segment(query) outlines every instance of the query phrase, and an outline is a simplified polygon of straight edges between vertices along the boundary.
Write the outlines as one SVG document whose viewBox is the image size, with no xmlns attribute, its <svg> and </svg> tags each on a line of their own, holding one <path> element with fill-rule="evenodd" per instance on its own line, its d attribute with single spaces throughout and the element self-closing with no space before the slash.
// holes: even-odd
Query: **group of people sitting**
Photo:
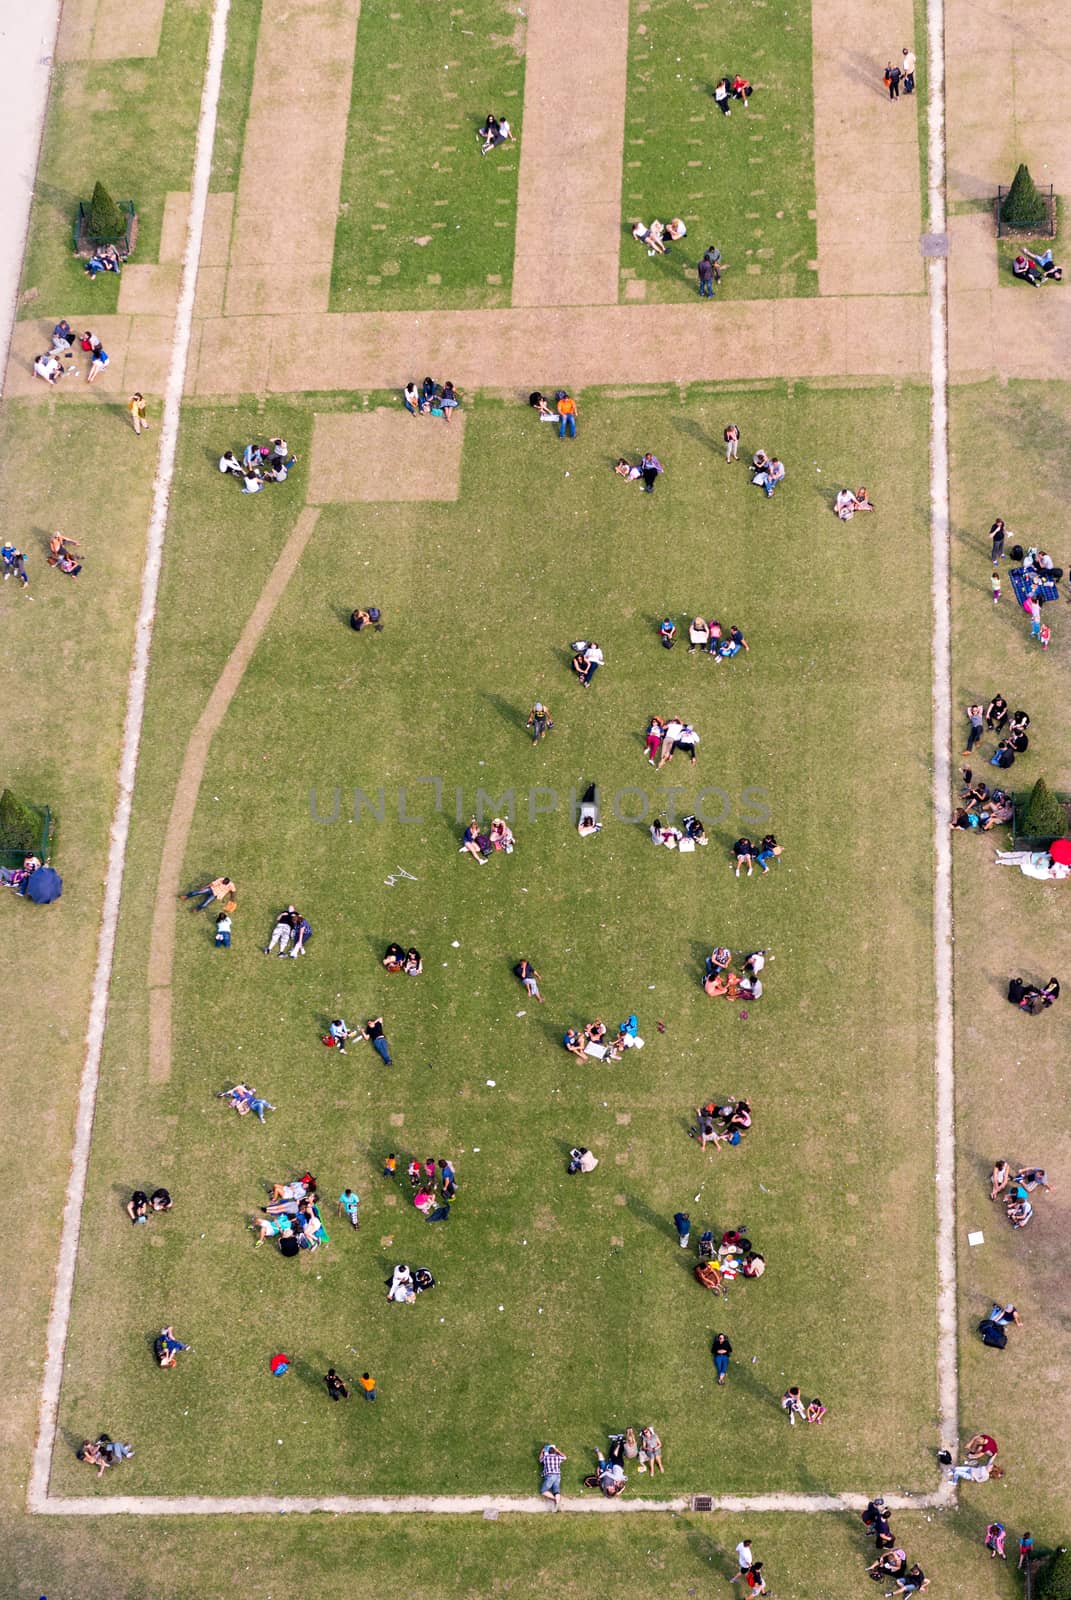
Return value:
<svg viewBox="0 0 1071 1600">
<path fill-rule="evenodd" d="M 500 119 L 489 113 L 483 124 L 477 131 L 477 135 L 481 141 L 481 153 L 485 155 L 498 146 L 515 138 L 507 118 Z"/>
<path fill-rule="evenodd" d="M 240 462 L 232 450 L 226 450 L 219 459 L 218 468 L 221 474 L 234 476 L 240 480 L 243 493 L 258 493 L 266 483 L 287 481 L 290 469 L 297 459 L 283 438 L 273 438 L 267 443 L 251 443 L 246 446 Z"/>
<path fill-rule="evenodd" d="M 54 386 L 66 375 L 79 375 L 77 366 L 63 366 L 60 362 L 73 359 L 77 345 L 89 359 L 87 381 L 91 383 L 108 364 L 110 359 L 100 340 L 88 329 L 79 337 L 64 318 L 53 328 L 51 349 L 34 358 L 33 368 L 35 375 Z"/>
<path fill-rule="evenodd" d="M 671 243 L 683 239 L 687 233 L 687 228 L 682 218 L 676 217 L 667 224 L 655 218 L 649 226 L 638 220 L 632 228 L 632 237 L 647 248 L 647 256 L 666 255 L 670 253 Z"/>
<path fill-rule="evenodd" d="M 1047 1174 L 1044 1169 L 1032 1166 L 1020 1168 L 1013 1176 L 1008 1162 L 1002 1158 L 995 1163 L 990 1178 L 990 1198 L 992 1202 L 1002 1197 L 1008 1219 L 1015 1228 L 1021 1228 L 1029 1224 L 1034 1214 L 1030 1196 L 1039 1189 L 1050 1194 L 1052 1187 L 1047 1180 Z"/>
<path fill-rule="evenodd" d="M 571 661 L 572 670 L 579 676 L 582 685 L 588 686 L 599 668 L 604 662 L 603 652 L 596 641 L 575 641 L 571 647 L 573 653 Z"/>
<path fill-rule="evenodd" d="M 630 1014 L 618 1027 L 616 1035 L 611 1035 L 605 1023 L 598 1018 L 586 1024 L 582 1031 L 567 1027 L 562 1040 L 563 1047 L 579 1059 L 618 1063 L 627 1049 L 643 1049 L 644 1043 L 638 1032 L 638 1020 L 635 1014 Z"/>
<path fill-rule="evenodd" d="M 354 609 L 349 618 L 349 626 L 353 631 L 360 632 L 370 627 L 376 632 L 383 631 L 384 626 L 381 620 L 381 609 L 375 606 L 370 606 L 366 608 L 359 607 Z"/>
<path fill-rule="evenodd" d="M 657 817 L 650 826 L 649 831 L 652 842 L 656 845 L 686 853 L 694 851 L 697 846 L 706 846 L 709 840 L 702 822 L 693 813 L 681 818 L 680 828 Z"/>
<path fill-rule="evenodd" d="M 1061 988 L 1059 980 L 1054 976 L 1045 985 L 1040 987 L 1032 982 L 1016 978 L 1010 980 L 1008 990 L 1008 1000 L 1029 1014 L 1036 1015 L 1050 1008 L 1060 996 Z"/>
<path fill-rule="evenodd" d="M 766 964 L 766 951 L 756 951 L 748 955 L 739 974 L 734 971 L 732 965 L 733 957 L 728 947 L 716 947 L 706 959 L 703 983 L 704 991 L 708 996 L 757 1000 L 763 996 L 763 986 L 760 975 Z"/>
<path fill-rule="evenodd" d="M 173 1199 L 165 1188 L 159 1187 L 152 1192 L 151 1196 L 140 1190 L 135 1190 L 125 1207 L 133 1225 L 146 1224 L 150 1214 L 169 1211 L 173 1208 Z"/>
<path fill-rule="evenodd" d="M 739 877 L 741 868 L 746 865 L 748 877 L 752 875 L 753 863 L 758 863 L 764 874 L 768 873 L 770 861 L 778 861 L 783 853 L 783 847 L 779 845 L 773 833 L 765 835 L 757 848 L 748 836 L 742 836 L 735 841 L 731 849 L 731 864 L 735 864 L 735 876 Z"/>
<path fill-rule="evenodd" d="M 322 1221 L 315 1177 L 309 1171 L 300 1178 L 271 1185 L 269 1204 L 262 1208 L 262 1215 L 254 1216 L 250 1225 L 258 1234 L 254 1248 L 259 1247 L 269 1237 L 277 1240 L 280 1254 L 288 1258 L 296 1257 L 301 1250 L 312 1251 L 331 1241 Z M 339 1203 L 340 1212 L 345 1208 L 355 1226 L 359 1198 L 348 1189 Z M 348 1196 L 352 1205 L 345 1204 Z"/>
<path fill-rule="evenodd" d="M 24 894 L 25 885 L 31 874 L 42 865 L 41 859 L 35 855 L 27 855 L 23 860 L 21 867 L 13 868 L 7 868 L 0 866 L 0 886 L 10 886 L 19 894 Z"/>
<path fill-rule="evenodd" d="M 339 1055 L 347 1054 L 346 1045 L 351 1038 L 357 1037 L 366 1042 L 370 1042 L 386 1066 L 393 1065 L 382 1016 L 367 1020 L 362 1027 L 351 1029 L 342 1017 L 331 1019 L 326 1033 L 321 1036 L 321 1042 L 326 1048 L 337 1048 Z M 419 963 L 419 952 L 413 952 Z"/>
<path fill-rule="evenodd" d="M 474 815 L 463 833 L 463 842 L 458 853 L 469 853 L 482 865 L 496 852 L 512 853 L 515 846 L 515 837 L 508 823 L 502 818 L 493 818 L 489 834 L 484 831 Z"/>
<path fill-rule="evenodd" d="M 761 447 L 752 457 L 752 484 L 763 487 L 766 497 L 772 497 L 776 487 L 785 478 L 785 467 L 778 457 L 770 455 Z"/>
<path fill-rule="evenodd" d="M 725 116 L 731 115 L 731 101 L 740 100 L 746 110 L 749 98 L 754 92 L 752 85 L 745 77 L 737 74 L 731 77 L 727 75 L 718 81 L 713 91 L 714 101 Z"/>
<path fill-rule="evenodd" d="M 724 636 L 720 621 L 697 616 L 691 619 L 688 630 L 689 644 L 687 653 L 704 653 L 718 662 L 723 659 L 731 659 L 742 651 L 749 652 L 749 644 L 737 625 L 731 626 L 728 635 Z M 676 624 L 670 616 L 660 622 L 658 630 L 660 641 L 665 649 L 671 649 L 676 642 L 677 634 Z"/>
<path fill-rule="evenodd" d="M 662 1441 L 653 1426 L 641 1427 L 638 1439 L 634 1427 L 628 1427 L 625 1432 L 609 1435 L 609 1449 L 606 1455 L 596 1450 L 597 1472 L 593 1475 L 595 1482 L 584 1480 L 587 1487 L 599 1487 L 605 1495 L 612 1498 L 623 1492 L 628 1482 L 624 1467 L 628 1461 L 637 1461 L 637 1471 L 642 1474 L 649 1472 L 652 1477 L 658 1472 L 664 1473 L 665 1469 L 662 1459 Z"/>
<path fill-rule="evenodd" d="M 638 464 L 630 464 L 626 458 L 619 458 L 614 468 L 615 474 L 630 482 L 642 480 L 645 492 L 652 494 L 658 478 L 665 470 L 659 459 L 653 453 L 645 452 Z"/>
<path fill-rule="evenodd" d="M 1013 275 L 1036 286 L 1040 286 L 1045 281 L 1062 281 L 1062 267 L 1055 264 L 1051 248 L 1038 255 L 1024 248 L 1015 255 L 1012 264 Z"/>
<path fill-rule="evenodd" d="M 961 804 L 955 809 L 950 826 L 954 829 L 988 831 L 994 826 L 1012 821 L 1014 814 L 1014 806 L 1010 796 L 999 788 L 990 789 L 984 781 L 975 779 L 971 768 L 963 767 L 960 773 L 964 783 L 959 796 Z"/>
<path fill-rule="evenodd" d="M 82 558 L 74 554 L 75 547 L 80 547 L 80 540 L 56 531 L 49 538 L 49 553 L 46 560 L 48 566 L 57 569 L 63 574 L 77 577 L 82 572 Z"/>
<path fill-rule="evenodd" d="M 667 765 L 678 751 L 686 755 L 694 766 L 696 762 L 696 747 L 701 739 L 690 723 L 675 716 L 667 719 L 651 716 L 645 736 L 646 760 L 658 769 Z"/>
<path fill-rule="evenodd" d="M 103 1433 L 95 1440 L 84 1439 L 76 1452 L 77 1461 L 96 1467 L 98 1478 L 110 1466 L 118 1465 L 124 1460 L 133 1457 L 135 1452 L 131 1446 L 122 1442 L 113 1440 L 107 1434 Z"/>
<path fill-rule="evenodd" d="M 700 1236 L 697 1249 L 698 1259 L 693 1276 L 701 1286 L 720 1296 L 724 1291 L 724 1285 L 732 1282 L 739 1276 L 750 1279 L 762 1278 L 766 1269 L 765 1258 L 753 1246 L 743 1227 L 728 1230 L 722 1235 L 720 1243 L 715 1243 L 715 1236 L 712 1230 L 705 1230 Z"/>
<path fill-rule="evenodd" d="M 417 1295 L 434 1287 L 436 1282 L 429 1269 L 420 1266 L 412 1270 L 407 1264 L 396 1264 L 389 1280 L 385 1280 L 387 1288 L 386 1298 L 389 1302 L 411 1304 L 415 1302 Z"/>
<path fill-rule="evenodd" d="M 713 1143 L 716 1152 L 723 1142 L 734 1147 L 740 1144 L 747 1131 L 751 1128 L 753 1120 L 749 1101 L 742 1099 L 719 1104 L 712 1099 L 696 1109 L 697 1124 L 695 1128 L 688 1128 L 689 1136 L 697 1139 L 701 1150 L 705 1149 L 708 1143 Z"/>
<path fill-rule="evenodd" d="M 239 1083 L 231 1088 L 217 1093 L 216 1098 L 226 1098 L 239 1116 L 245 1116 L 253 1111 L 261 1123 L 265 1123 L 265 1112 L 278 1109 L 258 1094 L 254 1088 L 243 1083 Z"/>
<path fill-rule="evenodd" d="M 431 376 L 426 376 L 419 387 L 413 379 L 406 383 L 403 390 L 403 405 L 412 416 L 427 415 L 443 418 L 449 422 L 452 418 L 452 411 L 460 405 L 453 381 L 447 381 L 440 386 Z"/>
<path fill-rule="evenodd" d="M 262 953 L 270 955 L 278 948 L 279 958 L 296 958 L 306 952 L 306 946 L 312 935 L 311 926 L 306 918 L 298 912 L 293 905 L 289 905 L 284 911 L 280 912 L 273 927 L 268 946 L 263 948 Z"/>
<path fill-rule="evenodd" d="M 84 265 L 84 271 L 94 282 L 97 275 L 101 273 L 113 273 L 117 276 L 121 274 L 122 259 L 116 245 L 109 243 L 96 246 Z"/>
<path fill-rule="evenodd" d="M 397 942 L 391 941 L 381 963 L 388 973 L 395 974 L 401 972 L 407 975 L 420 975 L 423 970 L 421 954 L 415 947 L 403 948 Z"/>
<path fill-rule="evenodd" d="M 862 486 L 854 492 L 844 487 L 838 492 L 834 501 L 834 512 L 840 520 L 851 520 L 857 512 L 870 512 L 876 509 L 869 498 L 866 486 Z"/>
<path fill-rule="evenodd" d="M 896 1587 L 886 1591 L 887 1595 L 906 1596 L 923 1592 L 930 1584 L 917 1562 L 909 1566 L 906 1551 L 897 1547 L 889 1520 L 889 1508 L 881 1495 L 873 1497 L 861 1515 L 866 1535 L 874 1537 L 878 1557 L 866 1569 L 868 1576 L 875 1581 L 891 1581 Z"/>
</svg>

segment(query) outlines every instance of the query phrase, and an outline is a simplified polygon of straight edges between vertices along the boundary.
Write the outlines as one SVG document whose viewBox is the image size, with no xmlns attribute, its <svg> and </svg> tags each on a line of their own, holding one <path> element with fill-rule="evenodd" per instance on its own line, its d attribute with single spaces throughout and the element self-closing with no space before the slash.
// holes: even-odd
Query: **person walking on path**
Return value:
<svg viewBox="0 0 1071 1600">
<path fill-rule="evenodd" d="M 362 1037 L 372 1043 L 373 1047 L 387 1066 L 393 1065 L 388 1041 L 385 1034 L 382 1016 L 367 1021 L 362 1032 Z"/>
<path fill-rule="evenodd" d="M 328 1369 L 324 1377 L 324 1381 L 329 1399 L 334 1402 L 349 1398 L 350 1391 L 333 1367 Z"/>
<path fill-rule="evenodd" d="M 732 1346 L 726 1334 L 718 1333 L 713 1340 L 712 1353 L 717 1376 L 717 1384 L 723 1386 L 726 1382 L 730 1357 L 732 1352 Z"/>
<path fill-rule="evenodd" d="M 1001 596 L 1001 578 L 998 568 L 994 566 L 990 580 L 994 605 L 998 604 Z"/>
<path fill-rule="evenodd" d="M 236 896 L 235 885 L 229 877 L 221 876 L 206 885 L 188 891 L 181 897 L 188 900 L 201 897 L 199 904 L 191 907 L 191 911 L 198 911 L 203 909 L 214 900 L 221 902 L 233 901 Z"/>
<path fill-rule="evenodd" d="M 1004 520 L 998 516 L 990 529 L 990 535 L 992 543 L 991 554 L 991 560 L 994 565 L 998 563 L 1003 559 L 1006 530 Z"/>
<path fill-rule="evenodd" d="M 745 1576 L 754 1563 L 750 1538 L 742 1538 L 738 1543 L 735 1551 L 739 1568 L 729 1581 L 734 1582 Z"/>
<path fill-rule="evenodd" d="M 972 703 L 965 708 L 969 723 L 969 731 L 967 743 L 964 755 L 969 756 L 984 734 L 984 725 L 983 708 L 980 703 Z"/>
<path fill-rule="evenodd" d="M 714 269 L 708 255 L 704 255 L 697 264 L 698 287 L 699 297 L 714 298 Z"/>
<path fill-rule="evenodd" d="M 554 1444 L 547 1442 L 540 1453 L 539 1462 L 541 1477 L 541 1496 L 550 1500 L 557 1512 L 561 1507 L 561 1466 L 568 1459 Z"/>
<path fill-rule="evenodd" d="M 806 1412 L 801 1399 L 801 1393 L 798 1386 L 791 1386 L 783 1395 L 780 1404 L 782 1409 L 788 1416 L 791 1425 L 795 1425 L 797 1416 L 806 1421 Z"/>
<path fill-rule="evenodd" d="M 559 417 L 559 439 L 565 438 L 567 430 L 571 438 L 576 438 L 578 410 L 575 401 L 564 391 L 556 391 L 557 412 Z"/>
<path fill-rule="evenodd" d="M 143 396 L 140 392 L 136 392 L 130 398 L 127 408 L 131 416 L 133 428 L 136 435 L 140 436 L 143 430 L 147 431 L 150 426 L 146 417 L 146 403 Z"/>
<path fill-rule="evenodd" d="M 901 73 L 900 68 L 888 62 L 884 73 L 883 80 L 888 90 L 890 100 L 899 99 Z"/>
<path fill-rule="evenodd" d="M 916 57 L 914 52 L 908 47 L 904 47 L 902 52 L 901 75 L 902 88 L 906 96 L 914 93 L 915 85 Z"/>
<path fill-rule="evenodd" d="M 377 1401 L 377 1391 L 375 1381 L 368 1372 L 364 1372 L 360 1378 L 359 1383 L 362 1390 L 365 1401 L 369 1403 L 373 1403 Z"/>
<path fill-rule="evenodd" d="M 726 447 L 726 462 L 731 463 L 738 460 L 738 448 L 740 436 L 740 429 L 735 423 L 731 423 L 726 426 L 723 435 Z"/>
</svg>

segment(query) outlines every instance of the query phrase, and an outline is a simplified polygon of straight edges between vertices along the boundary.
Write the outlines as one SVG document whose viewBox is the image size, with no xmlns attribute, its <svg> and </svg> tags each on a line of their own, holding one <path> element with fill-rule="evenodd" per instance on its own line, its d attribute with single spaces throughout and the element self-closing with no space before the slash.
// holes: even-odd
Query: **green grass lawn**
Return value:
<svg viewBox="0 0 1071 1600">
<path fill-rule="evenodd" d="M 209 919 L 178 910 L 174 1076 L 162 1088 L 147 1081 L 144 959 L 160 838 L 188 732 L 300 506 L 300 471 L 284 493 L 241 504 L 213 470 L 216 450 L 268 425 L 254 414 L 188 407 L 154 654 L 153 680 L 54 1478 L 57 1493 L 88 1486 L 65 1444 L 91 1426 L 152 1441 L 121 1486 L 142 1491 L 531 1490 L 537 1446 L 554 1435 L 575 1461 L 571 1489 L 610 1428 L 654 1417 L 667 1443 L 665 1490 L 860 1487 L 874 1470 L 874 1372 L 882 1372 L 884 1481 L 929 1482 L 933 1411 L 928 764 L 902 755 L 925 744 L 928 625 L 922 391 L 813 391 L 695 395 L 687 405 L 585 398 L 584 432 L 573 447 L 536 432 L 524 410 L 479 402 L 469 414 L 461 498 L 455 505 L 328 508 L 237 695 L 214 747 L 186 862 L 190 881 L 226 869 L 240 885 L 234 949 L 212 949 Z M 565 815 L 517 819 L 518 851 L 480 868 L 458 853 L 451 795 L 585 784 L 646 787 L 660 810 L 671 780 L 694 798 L 692 775 L 643 765 L 642 726 L 654 706 L 691 716 L 703 737 L 697 780 L 727 791 L 730 814 L 694 858 L 655 853 L 642 827 L 619 824 L 580 842 Z M 365 1198 L 360 1235 L 330 1220 L 331 1248 L 291 1265 L 244 1231 L 266 1183 L 309 1165 L 331 1201 L 347 1182 Z M 721 1303 L 696 1288 L 669 1219 L 683 1204 L 699 1229 L 745 1223 L 771 1268 Z M 428 1225 L 378 1173 L 386 1151 L 454 1158 L 461 1192 L 449 1225 Z M 653 624 L 664 611 L 714 610 L 745 627 L 751 654 L 723 667 L 658 648 Z M 720 940 L 772 952 L 766 998 L 745 1018 L 699 991 L 702 954 Z M 637 1010 L 648 1047 L 611 1070 L 577 1066 L 558 1044 L 564 1024 Z M 749 1094 L 758 1124 L 746 1147 L 702 1158 L 685 1134 L 691 1108 L 706 1094 Z M 769 878 L 733 879 L 724 852 L 756 787 L 787 852 Z M 836 483 L 861 476 L 899 492 L 897 548 L 862 521 L 841 530 L 828 511 Z M 749 449 L 761 439 L 789 461 L 788 488 L 767 503 L 715 444 L 730 409 Z M 317 1041 L 335 1011 L 352 1021 L 384 1011 L 397 1065 L 388 1073 L 366 1045 L 339 1059 Z M 316 1385 L 327 1364 L 380 1379 L 380 1405 L 342 1428 Z M 300 902 L 317 930 L 307 959 L 283 965 L 259 954 L 278 905 Z M 902 848 L 878 855 L 854 821 L 875 786 L 895 785 Z M 609 461 L 653 439 L 668 469 L 652 499 L 612 476 Z M 432 1267 L 440 1286 L 411 1309 L 387 1306 L 381 1283 L 398 1259 Z M 236 1120 L 211 1092 L 244 1073 L 281 1108 L 264 1126 Z M 318 823 L 309 813 L 355 787 L 385 791 L 385 821 Z M 134 1234 L 121 1208 L 130 1188 L 160 1182 L 179 1197 L 175 1213 Z M 796 1379 L 831 1407 L 823 1430 L 787 1429 L 776 1399 Z M 608 663 L 588 692 L 570 680 L 567 641 L 594 632 Z M 377 959 L 389 938 L 416 942 L 427 964 L 419 981 L 386 977 Z M 148 1341 L 165 1321 L 196 1347 L 176 1373 L 154 1372 Z M 521 725 L 533 697 L 548 699 L 558 723 L 550 743 L 534 752 Z M 732 1384 L 714 1389 L 708 1343 L 721 1326 L 736 1346 Z M 524 953 L 542 970 L 548 1005 L 526 1002 L 509 968 Z M 386 632 L 358 639 L 343 624 L 354 602 L 383 606 Z M 568 1179 L 564 1154 L 578 1140 L 601 1157 L 595 1175 Z M 303 455 L 308 419 L 279 407 L 270 417 Z M 274 1348 L 295 1356 L 295 1371 L 280 1384 L 265 1375 Z M 443 778 L 444 814 L 423 805 L 425 775 Z M 909 1103 L 915 1138 L 887 1137 Z M 404 785 L 415 824 L 400 824 L 394 797 Z M 228 1436 L 226 1452 L 204 1451 L 206 1428 Z M 845 546 L 867 582 L 844 584 Z M 226 606 L 203 575 L 226 572 Z M 533 550 L 531 504 L 544 537 Z M 399 866 L 417 881 L 383 882 Z"/>
<path fill-rule="evenodd" d="M 133 61 L 81 61 L 60 63 L 54 71 L 22 277 L 23 294 L 36 289 L 35 298 L 20 305 L 20 316 L 64 315 L 73 318 L 116 311 L 120 280 L 106 273 L 91 281 L 84 273 L 84 263 L 73 255 L 72 232 L 79 200 L 88 201 L 96 181 L 102 181 L 117 200 L 133 199 L 139 216 L 139 234 L 132 262 L 149 264 L 157 259 L 166 193 L 189 189 L 211 8 L 206 0 L 168 0 L 157 56 Z"/>
<path fill-rule="evenodd" d="M 262 8 L 260 0 L 231 0 L 227 23 L 227 40 L 216 126 L 210 187 L 213 192 L 237 191 L 243 143 L 253 79 Z"/>
<path fill-rule="evenodd" d="M 17 1596 L 76 1593 L 96 1582 L 121 1600 L 196 1600 L 230 1590 L 258 1598 L 314 1585 L 324 1600 L 372 1600 L 385 1590 L 409 1600 L 434 1592 L 466 1598 L 523 1594 L 541 1600 L 575 1600 L 620 1589 L 622 1571 L 635 1583 L 682 1600 L 698 1594 L 730 1594 L 736 1541 L 748 1535 L 777 1600 L 824 1600 L 833 1594 L 882 1595 L 863 1575 L 872 1553 L 856 1515 L 554 1516 L 543 1517 L 503 1517 L 492 1523 L 473 1517 L 366 1517 L 40 1518 L 22 1524 L 6 1550 Z M 966 1508 L 958 1513 L 897 1514 L 893 1531 L 931 1579 L 932 1589 L 951 1600 L 1002 1600 L 1023 1594 L 1013 1557 L 1007 1564 L 991 1561 L 981 1542 L 985 1518 Z M 333 1419 L 341 1428 L 352 1423 L 342 1412 Z M 219 1448 L 220 1440 L 208 1438 L 205 1449 Z"/>
<path fill-rule="evenodd" d="M 483 159 L 475 132 L 489 111 L 508 118 L 519 141 L 523 91 L 524 14 L 503 0 L 469 0 L 455 7 L 412 0 L 366 0 L 361 9 L 333 271 L 331 308 L 338 310 L 494 307 L 510 304 L 519 143 L 509 144 Z"/>
<path fill-rule="evenodd" d="M 810 6 L 791 0 L 772 11 L 764 6 L 724 9 L 681 0 L 633 3 L 622 199 L 621 275 L 646 283 L 646 300 L 679 301 L 697 293 L 694 264 L 711 243 L 720 247 L 727 268 L 719 294 L 732 298 L 768 298 L 817 294 L 814 168 Z M 633 222 L 680 216 L 688 223 L 688 239 L 665 257 L 650 258 L 630 235 Z M 738 101 L 725 117 L 711 98 L 718 79 L 738 74 L 749 78 L 755 90 L 746 110 Z"/>
<path fill-rule="evenodd" d="M 1006 1004 L 1007 980 L 1017 974 L 1044 979 L 1071 970 L 1065 883 L 1044 884 L 993 864 L 994 847 L 1008 847 L 1005 829 L 987 837 L 954 835 L 956 958 L 962 1419 L 967 1435 L 983 1426 L 996 1437 L 1011 1469 L 1002 1494 L 988 1493 L 984 1505 L 1002 1504 L 1046 1541 L 1066 1543 L 1066 1483 L 1071 1457 L 1065 1430 L 1052 1429 L 1050 1470 L 1040 1478 L 1026 1468 L 1039 1417 L 1059 1406 L 1067 1331 L 1064 1309 L 1071 1269 L 1067 1222 L 1066 1176 L 1071 1149 L 1064 1099 L 1066 1029 L 1058 1009 L 1034 1020 Z M 1029 639 L 1029 622 L 1015 603 L 1007 577 L 998 608 L 991 603 L 988 528 L 999 513 L 1022 545 L 1038 543 L 1067 568 L 1063 510 L 1071 484 L 1066 458 L 1071 429 L 1071 389 L 1066 385 L 1014 383 L 971 387 L 954 392 L 952 437 L 955 493 L 953 502 L 954 738 L 961 740 L 968 701 L 1002 692 L 1011 706 L 1031 713 L 1030 747 L 1006 776 L 985 765 L 996 741 L 987 736 L 969 764 L 988 781 L 1001 777 L 1013 792 L 1026 793 L 1040 774 L 1064 797 L 1071 793 L 1071 763 L 1066 736 L 1071 627 L 1063 598 L 1043 611 L 1054 637 L 1046 655 Z M 1045 1165 L 1057 1187 L 1052 1196 L 1035 1195 L 1035 1217 L 1027 1229 L 1015 1233 L 988 1199 L 988 1170 L 1001 1155 L 1013 1162 Z M 1016 1301 L 1025 1324 L 1003 1353 L 982 1348 L 974 1332 L 995 1298 Z M 967 1229 L 983 1230 L 985 1245 L 969 1250 L 963 1243 Z"/>
</svg>

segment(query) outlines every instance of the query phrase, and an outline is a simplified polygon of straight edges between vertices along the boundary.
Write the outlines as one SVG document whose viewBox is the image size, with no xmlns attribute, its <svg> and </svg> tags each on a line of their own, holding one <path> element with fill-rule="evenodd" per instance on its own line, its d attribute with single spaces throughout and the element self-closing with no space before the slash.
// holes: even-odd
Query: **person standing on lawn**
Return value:
<svg viewBox="0 0 1071 1600">
<path fill-rule="evenodd" d="M 714 275 L 713 264 L 705 253 L 697 265 L 698 287 L 699 297 L 714 298 Z"/>
<path fill-rule="evenodd" d="M 365 1401 L 371 1403 L 377 1402 L 377 1392 L 375 1380 L 371 1377 L 369 1373 L 365 1371 L 362 1375 L 359 1381 Z"/>
<path fill-rule="evenodd" d="M 992 543 L 991 556 L 992 563 L 996 564 L 1003 559 L 1005 536 L 1005 524 L 1003 518 L 997 517 L 990 530 L 990 535 Z"/>
<path fill-rule="evenodd" d="M 146 403 L 143 396 L 140 392 L 135 392 L 130 398 L 127 408 L 131 416 L 133 428 L 136 435 L 140 436 L 143 430 L 147 431 L 149 426 L 146 416 Z"/>
</svg>

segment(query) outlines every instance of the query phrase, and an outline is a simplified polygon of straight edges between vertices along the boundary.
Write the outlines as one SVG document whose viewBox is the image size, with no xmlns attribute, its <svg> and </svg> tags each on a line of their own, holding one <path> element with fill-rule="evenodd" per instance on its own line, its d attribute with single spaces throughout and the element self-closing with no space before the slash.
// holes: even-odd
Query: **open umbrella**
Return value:
<svg viewBox="0 0 1071 1600">
<path fill-rule="evenodd" d="M 25 897 L 38 904 L 48 904 L 58 899 L 62 892 L 62 880 L 56 871 L 48 866 L 40 866 L 34 870 L 26 881 L 22 891 Z"/>
<path fill-rule="evenodd" d="M 1071 865 L 1071 839 L 1063 838 L 1054 841 L 1048 849 L 1053 862 Z"/>
</svg>

